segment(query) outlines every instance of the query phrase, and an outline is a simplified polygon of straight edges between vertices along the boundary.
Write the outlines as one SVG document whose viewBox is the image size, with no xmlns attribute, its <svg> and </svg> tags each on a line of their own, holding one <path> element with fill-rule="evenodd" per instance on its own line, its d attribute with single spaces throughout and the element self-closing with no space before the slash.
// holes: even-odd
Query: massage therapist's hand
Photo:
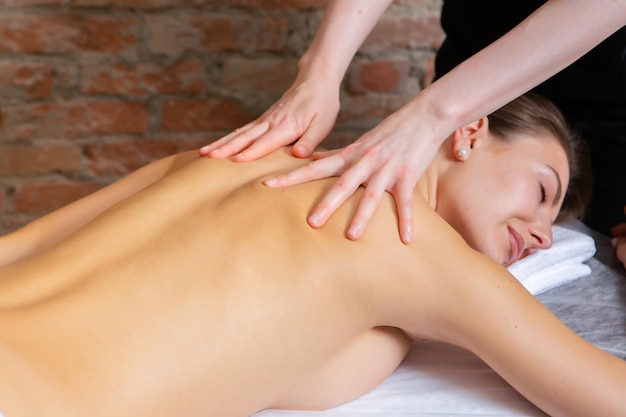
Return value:
<svg viewBox="0 0 626 417">
<path fill-rule="evenodd" d="M 333 127 L 339 111 L 339 87 L 329 82 L 318 82 L 299 76 L 292 85 L 275 104 L 268 109 L 261 117 L 236 130 L 213 143 L 200 149 L 200 155 L 214 157 L 230 157 L 239 162 L 254 160 L 263 156 L 280 147 L 297 141 L 293 147 L 294 155 L 300 157 L 308 157 L 322 140 L 326 137 Z"/>
<path fill-rule="evenodd" d="M 405 243 L 409 243 L 412 237 L 412 205 L 414 188 L 417 182 L 432 160 L 441 142 L 429 141 L 428 138 L 437 138 L 433 130 L 428 129 L 429 123 L 418 123 L 414 111 L 407 111 L 406 106 L 385 119 L 377 126 L 344 149 L 314 154 L 314 161 L 289 173 L 267 180 L 266 185 L 274 187 L 284 187 L 318 179 L 334 176 L 339 176 L 333 187 L 326 193 L 306 221 L 313 227 L 321 227 L 343 202 L 355 192 L 360 185 L 365 185 L 365 190 L 347 233 L 349 239 L 357 239 L 362 236 L 385 191 L 391 192 L 395 200 L 399 223 L 400 238 Z"/>
<path fill-rule="evenodd" d="M 626 268 L 626 223 L 621 223 L 611 229 L 613 237 L 612 243 L 616 249 L 616 254 L 618 258 Z M 626 215 L 626 205 L 624 209 Z"/>
</svg>

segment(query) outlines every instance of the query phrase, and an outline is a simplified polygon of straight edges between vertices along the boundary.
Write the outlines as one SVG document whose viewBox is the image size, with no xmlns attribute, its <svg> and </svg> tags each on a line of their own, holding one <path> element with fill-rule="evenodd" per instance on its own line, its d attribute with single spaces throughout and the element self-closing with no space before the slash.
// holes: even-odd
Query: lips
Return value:
<svg viewBox="0 0 626 417">
<path fill-rule="evenodd" d="M 522 257 L 523 252 L 525 248 L 524 240 L 520 234 L 516 230 L 509 226 L 508 227 L 509 236 L 510 244 L 510 249 L 509 260 L 508 265 L 516 261 Z"/>
</svg>

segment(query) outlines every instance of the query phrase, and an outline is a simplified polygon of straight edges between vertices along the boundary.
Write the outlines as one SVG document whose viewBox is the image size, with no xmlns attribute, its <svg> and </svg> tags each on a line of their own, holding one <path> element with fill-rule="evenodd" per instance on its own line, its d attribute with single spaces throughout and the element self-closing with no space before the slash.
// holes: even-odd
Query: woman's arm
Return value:
<svg viewBox="0 0 626 417">
<path fill-rule="evenodd" d="M 196 157 L 195 152 L 167 157 L 141 168 L 108 186 L 34 221 L 22 228 L 10 234 L 0 237 L 0 267 L 31 257 L 50 247 L 78 229 L 95 217 L 120 201 L 134 194 L 153 183 L 171 170 L 176 168 L 186 160 Z"/>
<path fill-rule="evenodd" d="M 524 396 L 551 416 L 575 417 L 580 416 L 623 416 L 626 409 L 626 362 L 605 352 L 582 339 L 569 329 L 533 297 L 502 267 L 476 254 L 468 257 L 455 258 L 463 268 L 449 265 L 447 269 L 454 272 L 443 279 L 448 281 L 442 294 L 445 310 L 437 331 L 442 339 L 466 348 L 479 356 Z"/>
<path fill-rule="evenodd" d="M 331 0 L 327 6 L 322 21 L 310 46 L 300 60 L 297 78 L 279 100 L 259 118 L 215 142 L 200 149 L 200 154 L 215 157 L 233 157 L 238 161 L 247 161 L 258 158 L 282 146 L 287 145 L 297 140 L 293 148 L 294 154 L 300 157 L 308 157 L 332 129 L 339 110 L 339 88 L 344 75 L 354 55 L 392 0 Z"/>
</svg>

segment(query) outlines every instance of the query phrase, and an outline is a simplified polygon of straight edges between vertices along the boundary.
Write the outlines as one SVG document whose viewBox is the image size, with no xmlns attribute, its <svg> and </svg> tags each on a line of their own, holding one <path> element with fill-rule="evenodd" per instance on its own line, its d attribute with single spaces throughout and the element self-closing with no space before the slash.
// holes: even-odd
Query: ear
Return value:
<svg viewBox="0 0 626 417">
<path fill-rule="evenodd" d="M 483 117 L 483 118 L 463 126 L 455 131 L 453 135 L 453 150 L 455 158 L 461 162 L 467 160 L 477 145 L 487 138 L 488 132 L 488 117 Z"/>
</svg>

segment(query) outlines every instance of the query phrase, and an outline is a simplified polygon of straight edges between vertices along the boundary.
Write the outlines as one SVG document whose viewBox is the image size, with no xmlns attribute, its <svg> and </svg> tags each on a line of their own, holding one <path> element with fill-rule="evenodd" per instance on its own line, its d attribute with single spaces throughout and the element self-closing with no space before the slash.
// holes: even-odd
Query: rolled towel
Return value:
<svg viewBox="0 0 626 417">
<path fill-rule="evenodd" d="M 508 269 L 534 296 L 556 287 L 563 285 L 591 273 L 590 267 L 584 263 L 594 255 L 596 250 L 594 239 L 586 234 L 561 226 L 553 226 L 552 230 L 553 236 L 553 244 L 551 248 L 544 250 L 539 250 L 509 266 Z"/>
</svg>

